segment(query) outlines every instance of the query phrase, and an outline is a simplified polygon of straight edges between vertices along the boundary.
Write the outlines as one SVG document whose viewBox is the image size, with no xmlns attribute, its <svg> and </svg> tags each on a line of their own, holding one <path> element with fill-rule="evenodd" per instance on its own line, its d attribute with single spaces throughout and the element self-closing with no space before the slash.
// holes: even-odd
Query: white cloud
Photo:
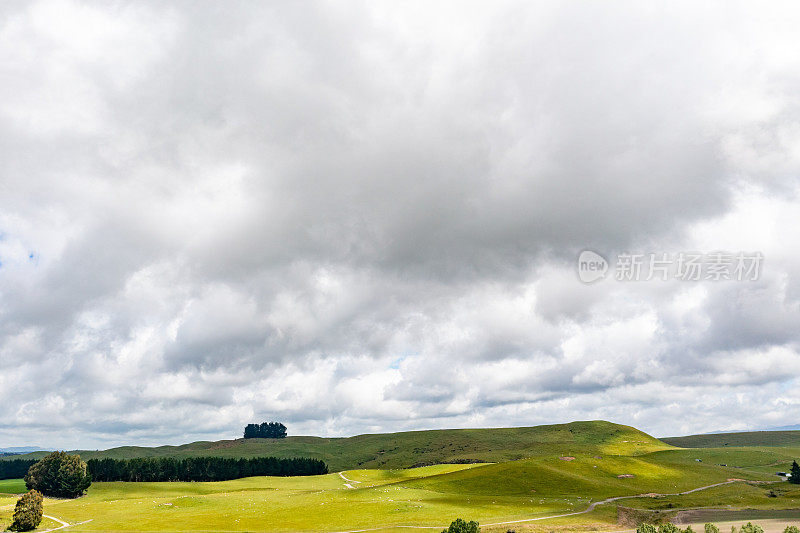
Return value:
<svg viewBox="0 0 800 533">
<path fill-rule="evenodd" d="M 797 74 L 799 12 L 793 6 L 597 4 L 329 4 L 123 5 L 46 1 L 0 6 L 0 241 L 0 443 L 63 446 L 174 442 L 237 435 L 244 423 L 263 418 L 283 419 L 293 432 L 334 435 L 434 427 L 525 424 L 603 417 L 662 434 L 790 423 L 793 414 L 792 373 L 799 362 L 800 256 L 793 246 L 800 226 Z M 760 251 L 766 256 L 761 280 L 749 283 L 578 282 L 573 262 L 584 247 L 603 252 Z"/>
</svg>

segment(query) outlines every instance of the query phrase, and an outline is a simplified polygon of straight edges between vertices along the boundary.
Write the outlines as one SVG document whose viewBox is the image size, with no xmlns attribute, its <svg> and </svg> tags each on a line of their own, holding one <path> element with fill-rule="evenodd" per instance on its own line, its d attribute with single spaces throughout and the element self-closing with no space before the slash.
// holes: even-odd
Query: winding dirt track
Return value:
<svg viewBox="0 0 800 533">
<path fill-rule="evenodd" d="M 60 527 L 50 529 L 44 531 L 54 531 L 58 529 L 61 529 L 65 527 L 68 527 L 70 524 L 58 518 L 51 516 L 47 515 L 43 515 L 43 518 L 47 518 L 57 522 L 62 525 L 58 526 Z"/>
<path fill-rule="evenodd" d="M 58 530 L 65 528 L 83 524 L 87 523 L 92 521 L 92 519 L 87 520 L 70 524 L 58 518 L 51 516 L 47 515 L 43 515 L 43 518 L 47 518 L 57 522 L 62 525 L 58 527 L 45 530 L 38 533 L 46 533 Z"/>
<path fill-rule="evenodd" d="M 704 486 L 677 493 L 663 494 L 650 493 L 624 496 L 613 497 L 590 503 L 585 510 L 553 515 L 525 519 L 481 524 L 484 526 L 493 526 L 514 524 L 573 516 L 588 513 L 594 510 L 597 506 L 620 500 L 651 496 L 675 496 L 684 495 L 724 485 L 746 481 L 737 479 Z M 398 525 L 397 526 L 373 528 L 332 532 L 335 533 L 360 533 L 385 529 L 397 528 L 412 529 L 446 529 L 448 525 L 430 526 Z M 341 472 L 340 476 L 344 479 L 346 479 Z"/>
<path fill-rule="evenodd" d="M 353 489 L 354 487 L 351 483 L 359 484 L 362 482 L 360 481 L 352 480 L 346 477 L 343 472 L 338 472 L 339 476 L 346 482 L 345 486 L 350 489 Z"/>
</svg>

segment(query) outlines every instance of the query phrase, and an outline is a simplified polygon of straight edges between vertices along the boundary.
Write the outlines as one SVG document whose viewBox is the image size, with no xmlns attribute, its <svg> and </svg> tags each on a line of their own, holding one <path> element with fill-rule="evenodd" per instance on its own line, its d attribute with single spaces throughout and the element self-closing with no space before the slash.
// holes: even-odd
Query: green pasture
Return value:
<svg viewBox="0 0 800 533">
<path fill-rule="evenodd" d="M 8 480 L 0 480 L 0 496 L 11 494 L 19 494 L 23 493 L 27 490 L 24 481 L 21 479 L 10 479 Z"/>
</svg>

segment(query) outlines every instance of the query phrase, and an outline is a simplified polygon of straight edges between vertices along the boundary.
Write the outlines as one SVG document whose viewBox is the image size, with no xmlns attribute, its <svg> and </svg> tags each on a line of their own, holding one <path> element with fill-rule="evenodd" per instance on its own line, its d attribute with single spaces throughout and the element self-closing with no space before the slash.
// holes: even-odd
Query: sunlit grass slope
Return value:
<svg viewBox="0 0 800 533">
<path fill-rule="evenodd" d="M 740 469 L 697 463 L 688 456 L 670 451 L 633 457 L 623 456 L 577 455 L 574 460 L 566 461 L 556 456 L 537 457 L 519 461 L 495 464 L 447 475 L 422 478 L 409 482 L 408 486 L 421 487 L 443 493 L 466 494 L 520 495 L 538 494 L 548 497 L 576 497 L 596 500 L 610 497 L 651 492 L 674 493 L 735 478 L 758 480 L 769 480 L 773 477 L 755 472 L 745 472 Z"/>
</svg>

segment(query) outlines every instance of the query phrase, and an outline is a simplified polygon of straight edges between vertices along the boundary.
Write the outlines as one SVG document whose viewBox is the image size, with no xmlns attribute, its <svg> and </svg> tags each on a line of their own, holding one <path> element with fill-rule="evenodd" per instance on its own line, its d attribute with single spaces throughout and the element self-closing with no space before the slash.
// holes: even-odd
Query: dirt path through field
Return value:
<svg viewBox="0 0 800 533">
<path fill-rule="evenodd" d="M 355 487 L 351 484 L 353 483 L 358 484 L 362 483 L 360 481 L 352 480 L 346 477 L 343 472 L 338 472 L 339 476 L 346 482 L 345 486 L 350 489 L 352 489 Z"/>
<path fill-rule="evenodd" d="M 59 523 L 61 525 L 58 527 L 45 530 L 38 533 L 47 533 L 65 528 L 83 524 L 87 523 L 92 521 L 92 519 L 76 523 L 70 524 L 58 518 L 48 515 L 43 515 L 43 518 L 47 518 Z"/>
<path fill-rule="evenodd" d="M 61 529 L 65 527 L 68 527 L 70 524 L 58 518 L 51 516 L 47 515 L 43 515 L 43 518 L 47 518 L 54 521 L 59 523 L 60 525 L 59 527 L 50 529 L 43 532 L 41 533 L 45 533 L 48 531 L 54 531 L 58 529 Z"/>
</svg>

